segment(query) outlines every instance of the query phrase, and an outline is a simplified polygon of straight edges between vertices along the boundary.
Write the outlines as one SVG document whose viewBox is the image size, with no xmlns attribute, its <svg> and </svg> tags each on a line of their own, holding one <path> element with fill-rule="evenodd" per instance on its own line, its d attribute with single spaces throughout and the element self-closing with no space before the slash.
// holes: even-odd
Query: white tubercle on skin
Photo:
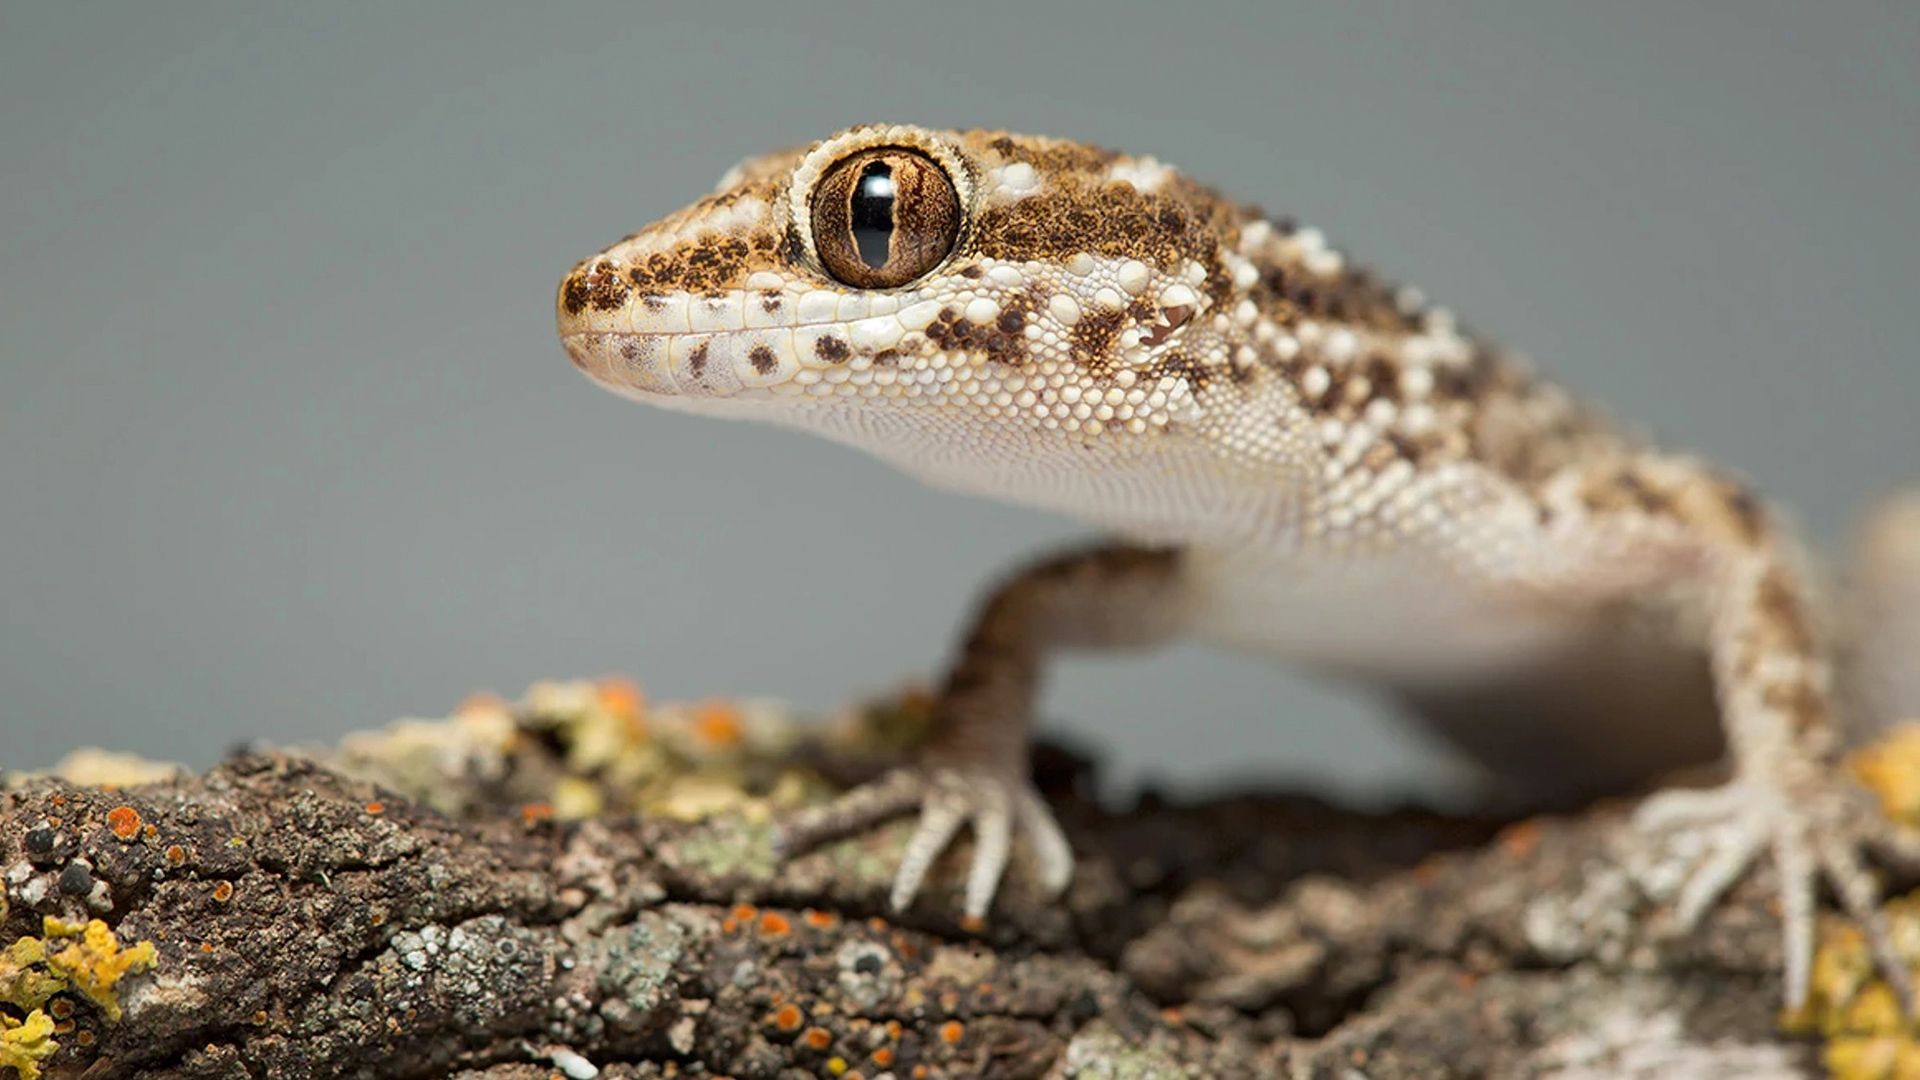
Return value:
<svg viewBox="0 0 1920 1080">
<path fill-rule="evenodd" d="M 855 350 L 869 354 L 897 346 L 905 333 L 905 328 L 899 318 L 894 316 L 881 316 L 851 322 L 847 327 L 848 340 Z"/>
<path fill-rule="evenodd" d="M 1008 202 L 1027 197 L 1039 192 L 1042 187 L 1041 177 L 1031 164 L 1024 162 L 1014 162 L 994 169 L 988 177 L 987 196 L 990 202 Z"/>
<path fill-rule="evenodd" d="M 1119 160 L 1109 168 L 1107 175 L 1109 180 L 1130 183 L 1136 190 L 1146 193 L 1157 192 L 1171 176 L 1172 170 L 1151 156 Z"/>
</svg>

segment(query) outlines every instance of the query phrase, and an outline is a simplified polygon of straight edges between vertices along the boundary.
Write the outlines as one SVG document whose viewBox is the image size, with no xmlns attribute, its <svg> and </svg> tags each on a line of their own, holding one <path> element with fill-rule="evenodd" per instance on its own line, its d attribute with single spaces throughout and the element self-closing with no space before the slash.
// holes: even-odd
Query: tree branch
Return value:
<svg viewBox="0 0 1920 1080">
<path fill-rule="evenodd" d="M 912 705 L 867 714 L 822 741 L 801 740 L 777 711 L 710 705 L 648 710 L 617 685 L 550 688 L 519 708 L 484 702 L 445 722 L 392 729 L 319 755 L 242 752 L 208 772 L 124 787 L 16 777 L 0 799 L 0 1003 L 15 1024 L 37 1013 L 57 1023 L 46 1075 L 98 1078 L 548 1077 L 1051 1076 L 1801 1076 L 1820 1048 L 1778 1034 L 1779 936 L 1767 874 L 1742 885 L 1700 933 L 1665 936 L 1651 868 L 1632 865 L 1616 808 L 1514 824 L 1413 812 L 1361 815 L 1305 798 L 1224 797 L 1182 807 L 1150 799 L 1121 814 L 1084 800 L 1086 768 L 1056 754 L 1041 770 L 1081 860 L 1065 900 L 1042 902 L 1015 865 L 987 928 L 971 934 L 957 920 L 964 851 L 943 862 L 919 903 L 898 918 L 884 909 L 887 878 L 905 830 L 894 827 L 775 867 L 767 851 L 768 819 L 821 787 L 820 766 L 875 747 Z M 109 926 L 122 954 L 151 940 L 153 965 L 132 962 L 99 993 L 113 949 L 61 966 L 28 958 L 83 942 L 89 919 Z"/>
</svg>

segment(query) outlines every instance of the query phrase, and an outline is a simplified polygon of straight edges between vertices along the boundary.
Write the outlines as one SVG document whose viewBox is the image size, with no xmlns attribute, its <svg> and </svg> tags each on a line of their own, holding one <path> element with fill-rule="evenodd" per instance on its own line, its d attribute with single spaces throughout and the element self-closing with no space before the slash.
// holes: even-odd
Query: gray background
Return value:
<svg viewBox="0 0 1920 1080">
<path fill-rule="evenodd" d="M 875 119 L 1033 129 L 1154 153 L 1269 209 L 1295 213 L 1651 429 L 1750 472 L 1832 538 L 1876 490 L 1920 478 L 1914 282 L 1920 279 L 1920 11 L 1914 4 L 1107 4 L 1010 5 L 522 5 L 4 4 L 0 28 L 0 761 L 36 767 L 91 742 L 203 764 L 244 736 L 317 740 L 404 714 L 439 714 L 477 687 L 514 693 L 535 676 L 631 671 L 659 696 L 762 691 L 821 706 L 935 667 L 979 581 L 1031 550 L 1080 532 L 1072 523 L 920 489 L 874 462 L 803 436 L 652 412 L 596 390 L 572 372 L 551 334 L 551 290 L 572 261 L 701 193 L 737 157 Z M 1063 729 L 1110 747 L 1121 773 L 1201 779 L 1305 777 L 1357 791 L 1445 785 L 1449 767 L 1366 705 L 1243 661 L 1187 649 L 1148 662 L 1072 662 L 1049 702 Z"/>
</svg>

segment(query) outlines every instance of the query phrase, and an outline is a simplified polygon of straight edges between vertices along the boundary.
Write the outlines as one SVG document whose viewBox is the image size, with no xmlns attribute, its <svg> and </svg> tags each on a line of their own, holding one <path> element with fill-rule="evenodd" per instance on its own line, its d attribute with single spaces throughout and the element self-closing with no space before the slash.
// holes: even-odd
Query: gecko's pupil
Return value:
<svg viewBox="0 0 1920 1080">
<path fill-rule="evenodd" d="M 891 240 L 894 229 L 894 210 L 895 190 L 891 167 L 883 161 L 875 161 L 868 164 L 862 172 L 852 194 L 850 210 L 851 228 L 860 259 L 869 267 L 878 270 L 885 266 L 890 256 Z"/>
<path fill-rule="evenodd" d="M 886 146 L 856 151 L 825 169 L 809 197 L 813 244 L 822 268 L 837 282 L 860 288 L 897 288 L 921 277 L 941 264 L 954 248 L 961 226 L 961 209 L 953 179 L 942 166 L 918 149 Z"/>
</svg>

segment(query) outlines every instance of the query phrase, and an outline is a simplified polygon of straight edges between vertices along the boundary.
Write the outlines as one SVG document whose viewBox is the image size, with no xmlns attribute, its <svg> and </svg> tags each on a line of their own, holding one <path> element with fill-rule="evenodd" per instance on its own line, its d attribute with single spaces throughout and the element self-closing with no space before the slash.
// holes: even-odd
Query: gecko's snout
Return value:
<svg viewBox="0 0 1920 1080">
<path fill-rule="evenodd" d="M 577 265 L 562 281 L 556 301 L 557 330 L 573 365 L 602 385 L 628 396 L 652 398 L 720 398 L 769 389 L 791 381 L 802 366 L 796 356 L 792 331 L 784 326 L 753 325 L 774 320 L 748 318 L 745 292 L 730 288 L 705 292 L 637 290 L 629 285 L 626 264 L 617 256 L 604 253 Z"/>
</svg>

